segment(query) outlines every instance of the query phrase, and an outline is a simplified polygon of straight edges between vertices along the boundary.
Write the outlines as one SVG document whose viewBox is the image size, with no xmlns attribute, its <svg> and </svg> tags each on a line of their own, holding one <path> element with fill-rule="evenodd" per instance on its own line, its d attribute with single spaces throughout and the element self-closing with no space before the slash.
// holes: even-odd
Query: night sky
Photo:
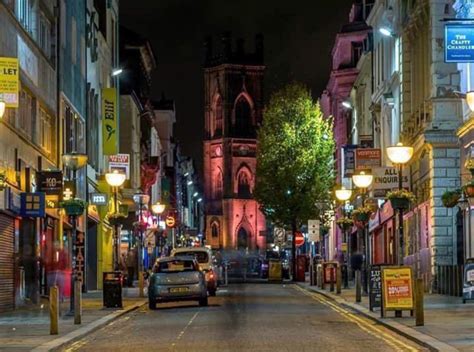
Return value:
<svg viewBox="0 0 474 352">
<path fill-rule="evenodd" d="M 157 59 L 157 70 L 153 80 L 153 97 L 159 100 L 162 91 L 166 96 L 175 100 L 177 119 L 175 134 L 182 147 L 182 153 L 195 158 L 197 166 L 201 169 L 202 157 L 202 140 L 204 120 L 203 111 L 203 42 L 206 35 L 214 35 L 214 44 L 224 31 L 231 31 L 234 38 L 244 37 L 247 51 L 254 51 L 254 38 L 256 33 L 262 33 L 264 37 L 266 73 L 265 82 L 265 93 L 267 99 L 274 90 L 291 81 L 301 81 L 311 88 L 314 97 L 319 97 L 327 83 L 330 71 L 330 55 L 336 34 L 342 25 L 347 22 L 352 0 L 150 0 L 120 0 L 120 20 L 122 24 L 149 39 L 154 49 Z"/>
</svg>

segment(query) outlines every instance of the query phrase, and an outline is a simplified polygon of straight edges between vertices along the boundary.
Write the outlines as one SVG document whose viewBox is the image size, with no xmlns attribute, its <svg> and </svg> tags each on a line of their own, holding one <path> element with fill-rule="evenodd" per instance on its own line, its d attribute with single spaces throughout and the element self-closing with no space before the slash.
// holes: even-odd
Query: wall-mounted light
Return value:
<svg viewBox="0 0 474 352">
<path fill-rule="evenodd" d="M 200 199 L 197 199 L 197 202 L 202 202 L 202 198 L 198 198 Z"/>
<path fill-rule="evenodd" d="M 389 28 L 384 26 L 384 27 L 379 28 L 379 31 L 382 35 L 387 36 L 392 36 L 392 32 Z"/>
<path fill-rule="evenodd" d="M 352 109 L 352 105 L 350 101 L 348 100 L 346 100 L 342 102 L 342 106 L 347 109 Z"/>
<path fill-rule="evenodd" d="M 121 68 L 117 68 L 113 70 L 111 75 L 113 76 L 117 76 L 121 74 L 123 71 L 123 69 Z"/>
<path fill-rule="evenodd" d="M 6 110 L 6 103 L 2 100 L 0 98 L 0 119 L 3 118 L 4 114 Z"/>
<path fill-rule="evenodd" d="M 187 182 L 188 187 L 189 186 L 193 184 L 193 180 L 192 182 L 191 180 Z"/>
<path fill-rule="evenodd" d="M 193 197 L 197 197 L 198 196 L 198 192 L 195 192 L 193 195 Z"/>
</svg>

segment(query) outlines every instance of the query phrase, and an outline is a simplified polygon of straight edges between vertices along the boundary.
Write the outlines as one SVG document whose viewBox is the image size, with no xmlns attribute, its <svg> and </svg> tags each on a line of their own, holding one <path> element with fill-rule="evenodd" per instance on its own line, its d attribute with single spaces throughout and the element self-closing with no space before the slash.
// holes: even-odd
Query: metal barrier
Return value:
<svg viewBox="0 0 474 352">
<path fill-rule="evenodd" d="M 463 266 L 453 265 L 442 265 L 436 267 L 436 272 L 437 274 L 435 284 L 435 292 L 446 295 L 455 296 L 462 296 L 463 276 Z"/>
</svg>

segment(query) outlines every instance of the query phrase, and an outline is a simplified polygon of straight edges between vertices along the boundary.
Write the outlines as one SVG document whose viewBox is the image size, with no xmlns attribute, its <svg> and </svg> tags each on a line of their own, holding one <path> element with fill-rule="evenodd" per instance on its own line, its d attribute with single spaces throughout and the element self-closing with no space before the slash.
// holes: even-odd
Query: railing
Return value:
<svg viewBox="0 0 474 352">
<path fill-rule="evenodd" d="M 453 296 L 462 296 L 463 276 L 463 266 L 453 265 L 444 265 L 442 266 L 436 266 L 437 274 L 435 284 L 435 293 Z"/>
</svg>

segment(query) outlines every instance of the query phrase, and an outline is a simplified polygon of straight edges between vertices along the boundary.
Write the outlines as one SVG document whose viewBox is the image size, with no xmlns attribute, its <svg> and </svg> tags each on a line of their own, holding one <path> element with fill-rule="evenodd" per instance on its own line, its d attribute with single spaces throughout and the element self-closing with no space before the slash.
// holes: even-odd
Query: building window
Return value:
<svg viewBox="0 0 474 352">
<path fill-rule="evenodd" d="M 51 153 L 52 149 L 52 123 L 51 125 L 52 118 L 46 111 L 41 108 L 40 109 L 40 136 L 39 141 L 40 145 L 43 149 L 49 153 Z"/>
<path fill-rule="evenodd" d="M 363 52 L 363 43 L 361 42 L 353 42 L 351 43 L 352 47 L 352 66 L 356 66 Z"/>
<path fill-rule="evenodd" d="M 51 24 L 49 20 L 41 13 L 39 17 L 38 43 L 38 44 L 46 56 L 49 58 L 51 57 Z"/>
<path fill-rule="evenodd" d="M 74 64 L 76 64 L 77 58 L 77 30 L 76 21 L 74 17 L 71 20 L 71 62 Z"/>
<path fill-rule="evenodd" d="M 219 224 L 217 222 L 213 222 L 211 226 L 211 234 L 213 238 L 218 238 L 219 236 Z"/>
<path fill-rule="evenodd" d="M 19 102 L 17 127 L 23 132 L 31 138 L 33 142 L 36 142 L 36 134 L 35 136 L 36 128 L 36 99 L 30 94 L 26 91 L 22 90 L 21 89 Z"/>
<path fill-rule="evenodd" d="M 215 177 L 214 184 L 214 199 L 218 199 L 222 198 L 223 192 L 223 179 L 222 172 L 219 171 L 216 175 Z"/>
<path fill-rule="evenodd" d="M 249 175 L 245 171 L 241 171 L 238 176 L 238 194 L 239 198 L 247 198 L 251 197 L 251 192 Z"/>
<path fill-rule="evenodd" d="M 17 18 L 20 23 L 25 29 L 25 30 L 31 34 L 33 34 L 33 1 L 31 0 L 17 0 L 16 5 L 16 14 Z"/>
<path fill-rule="evenodd" d="M 242 95 L 237 101 L 235 107 L 235 123 L 236 131 L 237 135 L 241 136 L 245 136 L 251 133 L 252 129 L 251 107 L 247 99 Z"/>
<path fill-rule="evenodd" d="M 218 97 L 215 107 L 215 123 L 214 136 L 221 136 L 223 131 L 223 110 L 222 101 L 221 97 Z"/>
<path fill-rule="evenodd" d="M 84 141 L 84 123 L 82 119 L 71 107 L 66 104 L 65 107 L 64 126 L 65 136 L 64 147 L 65 153 L 78 152 L 83 153 L 85 148 Z"/>
</svg>

